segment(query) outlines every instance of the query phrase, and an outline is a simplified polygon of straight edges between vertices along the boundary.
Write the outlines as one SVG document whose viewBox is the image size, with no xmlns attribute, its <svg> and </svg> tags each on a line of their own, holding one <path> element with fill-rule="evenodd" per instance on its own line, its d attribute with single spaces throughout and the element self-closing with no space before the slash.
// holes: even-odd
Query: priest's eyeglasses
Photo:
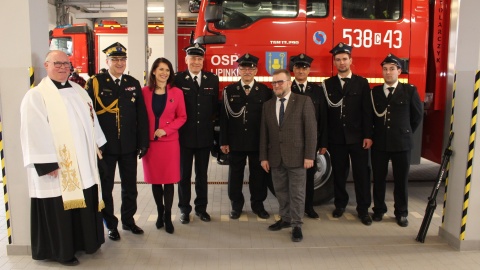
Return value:
<svg viewBox="0 0 480 270">
<path fill-rule="evenodd" d="M 67 67 L 69 68 L 71 67 L 71 63 L 69 62 L 50 62 L 53 63 L 54 67 L 57 68 Z"/>
<path fill-rule="evenodd" d="M 280 80 L 278 81 L 273 81 L 271 82 L 272 86 L 277 86 L 275 85 L 282 86 L 283 86 L 284 83 L 288 81 L 289 80 Z"/>
</svg>

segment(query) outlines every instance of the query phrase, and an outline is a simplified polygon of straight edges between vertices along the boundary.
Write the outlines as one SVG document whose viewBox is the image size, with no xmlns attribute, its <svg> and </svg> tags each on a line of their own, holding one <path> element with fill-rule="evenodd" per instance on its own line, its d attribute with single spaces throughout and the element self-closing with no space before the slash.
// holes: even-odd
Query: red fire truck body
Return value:
<svg viewBox="0 0 480 270">
<path fill-rule="evenodd" d="M 404 60 L 403 73 L 400 77 L 400 81 L 415 85 L 425 105 L 424 127 L 415 143 L 418 154 L 411 159 L 420 161 L 420 145 L 423 157 L 439 162 L 441 158 L 443 138 L 446 97 L 446 81 L 450 0 L 292 0 L 278 1 L 256 0 L 206 0 L 201 3 L 195 35 L 195 41 L 207 47 L 204 68 L 217 74 L 221 80 L 222 87 L 239 80 L 236 60 L 245 53 L 249 53 L 260 58 L 256 80 L 262 82 L 270 82 L 272 72 L 279 68 L 289 68 L 289 58 L 294 55 L 305 53 L 314 59 L 309 76 L 309 81 L 321 83 L 324 79 L 337 74 L 329 51 L 340 41 L 352 46 L 352 71 L 367 78 L 372 86 L 384 83 L 380 63 L 390 52 Z M 322 172 L 325 182 L 330 175 L 328 156 L 326 162 L 326 171 Z"/>
</svg>

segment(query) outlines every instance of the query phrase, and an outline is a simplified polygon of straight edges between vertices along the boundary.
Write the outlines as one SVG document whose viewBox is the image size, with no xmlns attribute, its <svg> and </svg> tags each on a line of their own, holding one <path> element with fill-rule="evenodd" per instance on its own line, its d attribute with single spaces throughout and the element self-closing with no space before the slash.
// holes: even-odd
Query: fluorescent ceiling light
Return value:
<svg viewBox="0 0 480 270">
<path fill-rule="evenodd" d="M 113 7 L 87 7 L 86 10 L 91 11 L 111 11 L 116 9 Z"/>
<path fill-rule="evenodd" d="M 147 12 L 150 13 L 163 13 L 164 11 L 164 7 L 147 7 Z"/>
</svg>

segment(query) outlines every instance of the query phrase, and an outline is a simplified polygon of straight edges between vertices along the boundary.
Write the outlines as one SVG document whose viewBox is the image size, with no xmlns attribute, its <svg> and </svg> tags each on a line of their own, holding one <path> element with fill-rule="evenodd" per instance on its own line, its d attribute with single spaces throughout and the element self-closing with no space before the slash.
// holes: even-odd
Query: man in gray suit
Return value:
<svg viewBox="0 0 480 270">
<path fill-rule="evenodd" d="M 272 175 L 274 187 L 279 204 L 279 212 L 281 219 L 268 228 L 272 231 L 277 231 L 283 228 L 292 227 L 292 241 L 298 242 L 303 239 L 301 227 L 305 204 L 306 169 L 313 167 L 315 156 L 315 149 L 317 141 L 317 135 L 315 109 L 310 97 L 296 94 L 291 92 L 291 75 L 286 69 L 278 69 L 273 74 L 272 84 L 275 97 L 264 103 L 262 114 L 260 137 L 260 150 L 259 157 L 263 169 L 268 172 L 272 169 Z"/>
</svg>

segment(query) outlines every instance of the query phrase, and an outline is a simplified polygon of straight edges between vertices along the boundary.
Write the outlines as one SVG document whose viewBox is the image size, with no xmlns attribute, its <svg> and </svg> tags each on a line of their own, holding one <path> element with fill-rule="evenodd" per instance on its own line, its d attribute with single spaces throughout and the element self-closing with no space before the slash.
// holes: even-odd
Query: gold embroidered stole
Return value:
<svg viewBox="0 0 480 270">
<path fill-rule="evenodd" d="M 61 186 L 62 196 L 65 211 L 66 210 L 77 208 L 87 208 L 83 194 L 83 189 L 78 166 L 76 152 L 72 134 L 70 128 L 67 109 L 58 90 L 49 78 L 44 78 L 39 85 L 39 91 L 42 95 L 46 106 L 49 124 L 52 132 L 59 168 L 59 178 Z"/>
</svg>

